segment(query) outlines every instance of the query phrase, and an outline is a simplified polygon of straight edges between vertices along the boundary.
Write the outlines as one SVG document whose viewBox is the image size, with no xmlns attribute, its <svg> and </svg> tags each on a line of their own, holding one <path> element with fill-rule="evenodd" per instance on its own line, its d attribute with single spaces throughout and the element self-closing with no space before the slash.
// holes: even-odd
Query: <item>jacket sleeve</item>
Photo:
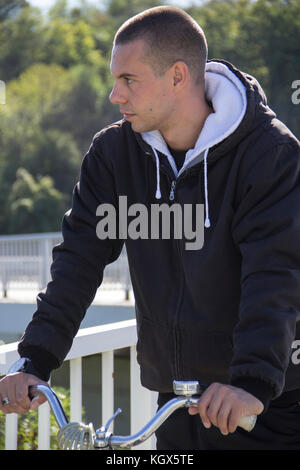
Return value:
<svg viewBox="0 0 300 470">
<path fill-rule="evenodd" d="M 34 366 L 40 373 L 41 378 L 48 379 L 51 371 L 61 365 L 70 348 L 87 309 L 94 299 L 96 292 L 102 281 L 105 266 L 118 258 L 123 246 L 123 241 L 109 239 L 101 240 L 97 237 L 96 228 L 99 219 L 96 215 L 97 207 L 103 203 L 108 203 L 116 207 L 116 197 L 112 171 L 100 152 L 101 137 L 95 136 L 92 144 L 82 163 L 80 179 L 74 190 L 71 210 L 65 214 L 62 224 L 63 242 L 53 249 L 53 261 L 51 267 L 51 280 L 44 291 L 37 296 L 37 308 L 20 341 L 18 350 L 20 355 L 30 358 Z"/>
<path fill-rule="evenodd" d="M 240 386 L 260 398 L 266 404 L 281 394 L 285 383 L 285 376 L 292 350 L 292 343 L 295 338 L 296 326 L 300 316 L 300 157 L 299 144 L 296 139 L 290 139 L 288 143 L 279 144 L 271 151 L 256 157 L 256 161 L 251 163 L 244 172 L 240 187 L 239 204 L 235 211 L 232 228 L 233 238 L 241 254 L 241 297 L 239 311 L 239 320 L 235 328 L 233 338 L 234 354 L 230 370 L 230 380 L 233 385 Z"/>
</svg>

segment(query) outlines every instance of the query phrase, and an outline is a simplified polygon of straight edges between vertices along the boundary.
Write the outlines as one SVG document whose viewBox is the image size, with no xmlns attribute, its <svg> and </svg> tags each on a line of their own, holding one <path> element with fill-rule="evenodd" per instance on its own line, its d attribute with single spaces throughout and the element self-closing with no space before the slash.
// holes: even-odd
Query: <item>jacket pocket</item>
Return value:
<svg viewBox="0 0 300 470">
<path fill-rule="evenodd" d="M 229 367 L 232 359 L 233 353 L 232 341 L 230 333 L 210 332 L 199 332 L 196 328 L 192 330 L 180 330 L 180 341 L 178 347 L 179 355 L 180 371 L 181 375 L 180 380 L 199 380 L 200 383 L 207 384 L 214 382 L 228 383 L 229 379 Z"/>
<path fill-rule="evenodd" d="M 142 385 L 152 390 L 163 392 L 173 392 L 174 369 L 174 349 L 173 330 L 167 326 L 155 323 L 147 319 L 143 318 L 138 325 L 137 360 L 141 369 L 141 381 Z"/>
</svg>

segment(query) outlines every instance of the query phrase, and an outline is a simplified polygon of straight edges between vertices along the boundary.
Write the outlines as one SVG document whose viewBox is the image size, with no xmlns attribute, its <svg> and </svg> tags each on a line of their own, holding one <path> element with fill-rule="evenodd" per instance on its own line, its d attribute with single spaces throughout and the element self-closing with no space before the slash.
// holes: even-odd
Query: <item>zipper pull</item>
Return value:
<svg viewBox="0 0 300 470">
<path fill-rule="evenodd" d="M 169 196 L 169 200 L 174 200 L 174 192 L 176 184 L 176 182 L 177 181 L 173 180 L 171 186 L 171 188 Z"/>
</svg>

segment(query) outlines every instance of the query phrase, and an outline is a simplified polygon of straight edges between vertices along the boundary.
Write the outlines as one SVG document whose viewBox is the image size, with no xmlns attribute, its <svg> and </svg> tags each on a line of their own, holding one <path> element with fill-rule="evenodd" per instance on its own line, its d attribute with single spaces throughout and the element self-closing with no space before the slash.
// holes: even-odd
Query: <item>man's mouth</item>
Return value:
<svg viewBox="0 0 300 470">
<path fill-rule="evenodd" d="M 123 113 L 124 119 L 128 119 L 134 116 L 134 114 L 132 113 L 125 112 L 121 112 L 122 115 Z"/>
</svg>

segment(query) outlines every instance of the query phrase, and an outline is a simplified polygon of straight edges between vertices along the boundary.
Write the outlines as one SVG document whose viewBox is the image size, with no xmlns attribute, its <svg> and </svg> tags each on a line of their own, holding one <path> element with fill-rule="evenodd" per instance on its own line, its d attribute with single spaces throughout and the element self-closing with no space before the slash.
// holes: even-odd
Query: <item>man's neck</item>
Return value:
<svg viewBox="0 0 300 470">
<path fill-rule="evenodd" d="M 180 117 L 170 130 L 162 133 L 163 136 L 168 146 L 175 150 L 186 150 L 194 147 L 207 118 L 213 111 L 212 107 L 205 100 L 200 107 L 196 110 L 194 105 L 187 113 L 182 113 Z"/>
</svg>

